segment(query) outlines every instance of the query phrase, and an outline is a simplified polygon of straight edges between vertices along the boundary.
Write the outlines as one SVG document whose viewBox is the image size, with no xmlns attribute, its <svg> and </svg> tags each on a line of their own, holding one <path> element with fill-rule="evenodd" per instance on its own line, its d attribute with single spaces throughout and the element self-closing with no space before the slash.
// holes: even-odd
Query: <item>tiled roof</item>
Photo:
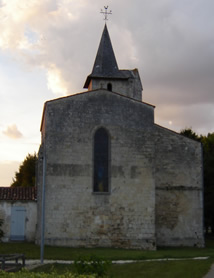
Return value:
<svg viewBox="0 0 214 278">
<path fill-rule="evenodd" d="M 0 187 L 0 200 L 8 200 L 19 201 L 26 201 L 30 200 L 35 201 L 37 200 L 37 188 L 35 187 Z"/>
</svg>

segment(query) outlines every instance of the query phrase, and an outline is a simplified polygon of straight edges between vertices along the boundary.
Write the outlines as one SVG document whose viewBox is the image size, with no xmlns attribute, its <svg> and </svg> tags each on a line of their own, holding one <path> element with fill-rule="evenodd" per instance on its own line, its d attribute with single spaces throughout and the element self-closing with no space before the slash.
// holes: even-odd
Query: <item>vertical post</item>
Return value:
<svg viewBox="0 0 214 278">
<path fill-rule="evenodd" d="M 25 255 L 23 253 L 22 258 L 22 264 L 24 268 L 25 266 Z"/>
<path fill-rule="evenodd" d="M 42 191 L 42 207 L 41 224 L 41 234 L 40 251 L 40 259 L 42 265 L 44 261 L 44 242 L 45 224 L 45 192 L 46 174 L 46 154 L 45 145 L 45 141 L 44 139 L 43 146 L 43 174 Z"/>
<path fill-rule="evenodd" d="M 5 258 L 3 256 L 2 263 L 2 268 L 0 269 L 5 270 Z"/>
</svg>

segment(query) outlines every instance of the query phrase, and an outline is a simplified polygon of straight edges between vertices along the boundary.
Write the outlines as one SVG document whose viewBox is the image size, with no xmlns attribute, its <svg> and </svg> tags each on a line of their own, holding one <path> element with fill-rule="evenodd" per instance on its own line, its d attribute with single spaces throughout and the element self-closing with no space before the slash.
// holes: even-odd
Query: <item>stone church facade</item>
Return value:
<svg viewBox="0 0 214 278">
<path fill-rule="evenodd" d="M 38 191 L 38 223 L 37 242 L 40 242 L 42 198 L 42 187 L 45 180 L 45 244 L 60 245 L 78 247 L 112 247 L 150 249 L 156 250 L 156 246 L 197 246 L 202 247 L 204 243 L 203 232 L 203 201 L 202 152 L 200 143 L 187 138 L 154 123 L 154 106 L 142 101 L 142 86 L 138 70 L 119 70 L 113 50 L 107 28 L 105 25 L 92 72 L 87 78 L 83 88 L 89 89 L 85 92 L 45 102 L 41 126 L 42 140 L 39 152 L 38 177 L 37 181 Z"/>
</svg>

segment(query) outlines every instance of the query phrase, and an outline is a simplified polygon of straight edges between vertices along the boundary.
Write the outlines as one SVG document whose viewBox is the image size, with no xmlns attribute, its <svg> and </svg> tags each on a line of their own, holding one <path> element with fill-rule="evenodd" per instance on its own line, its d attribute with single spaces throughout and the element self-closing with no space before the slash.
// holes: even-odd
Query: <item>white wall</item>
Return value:
<svg viewBox="0 0 214 278">
<path fill-rule="evenodd" d="M 0 201 L 0 218 L 4 220 L 4 223 L 2 228 L 4 232 L 4 236 L 2 240 L 6 242 L 10 240 L 11 228 L 11 214 L 12 208 L 13 206 L 20 207 L 24 207 L 26 210 L 25 231 L 26 241 L 34 241 L 35 239 L 36 230 L 37 218 L 37 203 L 34 201 L 5 201 Z"/>
</svg>

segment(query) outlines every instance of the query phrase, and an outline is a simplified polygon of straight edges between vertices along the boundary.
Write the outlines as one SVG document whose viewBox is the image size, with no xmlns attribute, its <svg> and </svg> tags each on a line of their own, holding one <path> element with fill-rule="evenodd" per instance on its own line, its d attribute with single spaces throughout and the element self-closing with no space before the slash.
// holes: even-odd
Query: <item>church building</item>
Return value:
<svg viewBox="0 0 214 278">
<path fill-rule="evenodd" d="M 45 223 L 44 240 L 46 244 L 53 245 L 79 247 L 112 247 L 146 249 L 155 250 L 157 246 L 204 246 L 203 227 L 203 182 L 202 149 L 200 143 L 185 137 L 175 132 L 155 124 L 154 119 L 154 106 L 143 101 L 143 86 L 137 69 L 127 70 L 119 70 L 117 63 L 106 24 L 105 25 L 91 74 L 87 76 L 84 86 L 87 91 L 52 100 L 45 102 L 41 126 L 42 141 L 39 151 L 38 174 L 37 180 L 38 192 L 38 223 L 37 240 L 39 244 L 41 233 L 42 195 L 44 185 Z"/>
</svg>

